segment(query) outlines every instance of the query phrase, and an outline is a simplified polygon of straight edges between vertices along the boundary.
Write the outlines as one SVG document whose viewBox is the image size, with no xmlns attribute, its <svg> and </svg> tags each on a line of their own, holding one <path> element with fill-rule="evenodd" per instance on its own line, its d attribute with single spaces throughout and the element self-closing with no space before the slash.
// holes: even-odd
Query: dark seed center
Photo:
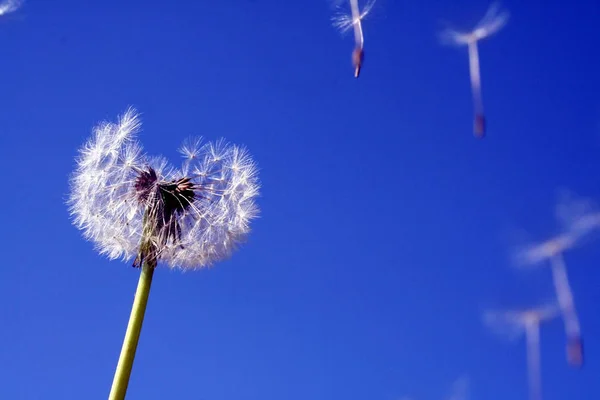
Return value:
<svg viewBox="0 0 600 400">
<path fill-rule="evenodd" d="M 190 178 L 186 177 L 171 181 L 159 181 L 155 170 L 149 167 L 146 171 L 140 172 L 134 184 L 135 193 L 138 201 L 144 208 L 144 221 L 143 234 L 139 256 L 133 266 L 139 266 L 144 259 L 155 259 L 157 252 L 155 246 L 166 245 L 169 241 L 178 242 L 181 238 L 181 228 L 178 219 L 191 205 L 196 197 L 195 186 Z"/>
</svg>

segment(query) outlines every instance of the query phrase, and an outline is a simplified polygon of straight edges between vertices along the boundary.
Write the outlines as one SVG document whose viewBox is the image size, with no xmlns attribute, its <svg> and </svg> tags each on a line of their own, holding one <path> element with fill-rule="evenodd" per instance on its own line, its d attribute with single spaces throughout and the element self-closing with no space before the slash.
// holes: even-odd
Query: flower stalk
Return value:
<svg viewBox="0 0 600 400">
<path fill-rule="evenodd" d="M 142 267 L 136 291 L 128 325 L 108 400 L 124 400 L 130 377 L 149 296 L 154 270 L 157 265 L 157 251 L 156 244 L 158 235 L 156 229 L 159 220 L 165 220 L 164 207 L 158 206 L 162 197 L 159 190 L 155 190 L 155 196 L 151 196 L 149 188 L 143 188 L 144 184 L 139 181 L 147 181 L 148 176 L 153 176 L 155 182 L 156 178 L 153 169 L 148 173 L 141 173 L 137 186 L 143 189 L 141 195 L 146 205 L 143 220 L 142 238 L 138 254 L 134 262 L 133 267 Z"/>
<path fill-rule="evenodd" d="M 149 296 L 154 271 L 156 263 L 153 266 L 151 261 L 145 261 L 142 266 L 128 325 L 122 347 L 109 396 L 109 400 L 123 400 L 125 397 L 130 377 L 134 359 L 140 335 Z"/>
</svg>

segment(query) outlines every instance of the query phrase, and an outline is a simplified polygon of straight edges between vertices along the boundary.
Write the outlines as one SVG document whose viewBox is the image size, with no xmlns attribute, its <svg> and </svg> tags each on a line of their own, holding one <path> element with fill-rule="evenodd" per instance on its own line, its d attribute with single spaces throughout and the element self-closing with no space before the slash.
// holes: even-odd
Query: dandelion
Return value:
<svg viewBox="0 0 600 400">
<path fill-rule="evenodd" d="M 530 393 L 530 400 L 542 400 L 541 381 L 540 344 L 540 324 L 545 321 L 551 320 L 557 316 L 559 311 L 555 305 L 551 304 L 536 308 L 513 311 L 487 312 L 484 316 L 484 322 L 490 327 L 497 332 L 505 335 L 512 339 L 517 337 L 524 333 L 526 337 L 527 347 L 527 355 L 528 373 Z"/>
<path fill-rule="evenodd" d="M 350 6 L 350 13 L 344 12 L 337 13 L 333 18 L 333 24 L 341 33 L 345 33 L 352 28 L 354 29 L 355 41 L 355 48 L 352 54 L 352 60 L 355 71 L 355 78 L 359 77 L 364 57 L 364 36 L 362 26 L 362 21 L 368 14 L 371 10 L 376 0 L 370 0 L 364 8 L 362 12 L 359 11 L 358 0 L 349 0 Z"/>
<path fill-rule="evenodd" d="M 572 290 L 570 286 L 563 254 L 573 248 L 590 233 L 600 226 L 600 213 L 594 212 L 591 203 L 584 199 L 574 199 L 569 193 L 564 193 L 557 207 L 557 217 L 563 225 L 564 232 L 543 242 L 527 247 L 516 254 L 517 264 L 523 266 L 538 266 L 549 260 L 554 285 L 564 324 L 567 340 L 566 351 L 568 364 L 580 368 L 584 363 L 583 344 L 579 320 L 573 298 Z"/>
<path fill-rule="evenodd" d="M 479 58 L 477 42 L 497 32 L 506 24 L 509 15 L 508 12 L 500 12 L 498 4 L 492 4 L 483 18 L 471 32 L 461 32 L 450 29 L 443 31 L 441 35 L 442 41 L 447 44 L 462 46 L 467 45 L 469 54 L 469 58 L 470 76 L 475 115 L 474 126 L 474 134 L 480 138 L 484 138 L 486 131 L 486 123 L 484 113 L 481 91 L 481 84 Z"/>
<path fill-rule="evenodd" d="M 8 14 L 14 12 L 18 9 L 20 8 L 23 3 L 23 0 L 7 0 L 2 3 L 0 3 L 0 16 Z"/>
<path fill-rule="evenodd" d="M 98 251 L 111 259 L 133 260 L 133 266 L 142 269 L 130 318 L 110 394 L 110 399 L 123 399 L 126 392 L 147 303 L 154 270 L 159 263 L 175 268 L 195 269 L 209 266 L 228 257 L 250 232 L 249 223 L 259 213 L 254 201 L 259 189 L 256 167 L 246 149 L 221 141 L 204 144 L 198 139 L 188 139 L 180 150 L 184 157 L 182 168 L 172 167 L 165 158 L 146 156 L 136 138 L 141 124 L 135 110 L 129 109 L 116 123 L 104 122 L 95 127 L 92 137 L 80 149 L 76 169 L 71 178 L 69 205 L 76 226 L 83 231 L 83 236 L 94 243 Z"/>
</svg>

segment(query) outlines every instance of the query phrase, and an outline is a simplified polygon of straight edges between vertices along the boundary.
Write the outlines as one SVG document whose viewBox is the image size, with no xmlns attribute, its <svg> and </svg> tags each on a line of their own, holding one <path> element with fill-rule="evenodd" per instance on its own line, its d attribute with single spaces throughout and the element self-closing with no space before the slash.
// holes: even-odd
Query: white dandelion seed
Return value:
<svg viewBox="0 0 600 400">
<path fill-rule="evenodd" d="M 136 138 L 141 124 L 135 110 L 130 109 L 115 123 L 101 123 L 94 130 L 92 137 L 80 148 L 76 169 L 71 178 L 71 191 L 68 203 L 76 226 L 82 230 L 85 238 L 95 243 L 99 252 L 111 258 L 135 259 L 132 265 L 142 268 L 130 318 L 109 397 L 110 400 L 124 399 L 130 377 L 155 267 L 160 263 L 184 269 L 194 269 L 208 266 L 229 256 L 250 232 L 250 221 L 258 215 L 258 209 L 254 201 L 259 189 L 256 166 L 246 149 L 221 141 L 203 144 L 200 139 L 188 139 L 179 151 L 186 157 L 180 170 L 163 158 L 146 156 Z"/>
<path fill-rule="evenodd" d="M 515 259 L 518 266 L 525 267 L 545 265 L 550 265 L 553 281 L 565 328 L 567 339 L 566 353 L 568 363 L 576 367 L 581 367 L 584 361 L 583 344 L 580 325 L 574 301 L 572 290 L 570 286 L 563 254 L 576 246 L 595 230 L 600 227 L 600 213 L 596 212 L 591 202 L 586 199 L 577 199 L 565 191 L 562 195 L 556 210 L 556 215 L 563 227 L 564 232 L 545 241 L 524 248 L 516 252 Z"/>
<path fill-rule="evenodd" d="M 0 4 L 0 16 L 8 14 L 14 12 L 21 7 L 24 1 L 25 0 L 7 0 L 1 3 Z"/>
<path fill-rule="evenodd" d="M 514 340 L 524 333 L 526 338 L 527 346 L 527 355 L 528 375 L 530 395 L 530 400 L 542 400 L 542 392 L 541 364 L 540 347 L 540 324 L 545 321 L 549 321 L 559 315 L 559 309 L 553 303 L 536 308 L 521 310 L 488 312 L 484 314 L 484 323 L 497 333 L 505 336 L 510 339 Z"/>
<path fill-rule="evenodd" d="M 480 65 L 477 42 L 498 32 L 506 23 L 509 17 L 509 13 L 504 11 L 500 11 L 499 5 L 494 2 L 490 7 L 485 15 L 482 19 L 471 32 L 462 32 L 451 29 L 447 29 L 440 34 L 443 43 L 452 45 L 467 46 L 469 54 L 469 65 L 471 85 L 475 115 L 474 128 L 474 132 L 477 137 L 481 138 L 485 136 L 486 126 L 481 89 Z"/>
<path fill-rule="evenodd" d="M 332 19 L 334 27 L 338 29 L 341 33 L 345 33 L 352 28 L 354 29 L 355 43 L 355 48 L 352 55 L 352 61 L 355 68 L 355 78 L 359 77 L 364 57 L 364 35 L 362 25 L 362 21 L 370 12 L 376 0 L 370 0 L 366 5 L 361 12 L 358 5 L 358 0 L 349 0 L 350 6 L 350 12 L 344 11 L 339 11 L 334 15 Z"/>
</svg>

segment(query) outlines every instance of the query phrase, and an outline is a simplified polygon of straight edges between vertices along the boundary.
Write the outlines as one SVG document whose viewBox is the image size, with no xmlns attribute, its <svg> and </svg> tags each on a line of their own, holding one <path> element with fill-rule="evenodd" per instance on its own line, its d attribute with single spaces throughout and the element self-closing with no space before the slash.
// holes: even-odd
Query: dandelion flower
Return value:
<svg viewBox="0 0 600 400">
<path fill-rule="evenodd" d="M 471 32 L 461 32 L 451 29 L 447 29 L 441 33 L 441 38 L 443 43 L 468 47 L 469 55 L 470 76 L 475 115 L 474 128 L 474 134 L 480 138 L 484 138 L 486 131 L 486 127 L 481 90 L 480 66 L 477 42 L 499 31 L 506 23 L 509 16 L 508 12 L 501 12 L 497 3 L 492 4 L 483 18 Z"/>
<path fill-rule="evenodd" d="M 0 16 L 8 14 L 14 12 L 18 9 L 20 8 L 23 3 L 24 0 L 5 0 L 4 2 L 0 3 Z"/>
<path fill-rule="evenodd" d="M 85 238 L 95 243 L 97 250 L 111 259 L 133 260 L 133 266 L 142 269 L 128 327 L 111 392 L 110 399 L 124 399 L 138 341 L 154 269 L 159 263 L 183 269 L 195 269 L 209 266 L 228 257 L 246 237 L 250 230 L 249 223 L 259 213 L 254 201 L 259 189 L 256 166 L 246 149 L 221 141 L 203 144 L 200 139 L 188 139 L 180 149 L 185 159 L 179 169 L 171 165 L 165 158 L 146 155 L 136 137 L 141 125 L 135 110 L 130 109 L 116 123 L 104 122 L 95 127 L 92 137 L 80 148 L 76 169 L 71 178 L 69 205 L 76 226 L 81 229 Z"/>
<path fill-rule="evenodd" d="M 484 322 L 495 331 L 505 335 L 512 339 L 517 337 L 524 333 L 526 337 L 527 347 L 527 355 L 528 371 L 530 394 L 530 400 L 542 400 L 542 394 L 540 352 L 540 323 L 556 318 L 560 310 L 553 304 L 549 304 L 536 308 L 512 311 L 487 312 L 484 316 Z"/>
<path fill-rule="evenodd" d="M 349 0 L 350 6 L 350 13 L 342 11 L 333 16 L 333 25 L 342 33 L 346 33 L 350 28 L 354 28 L 355 42 L 355 48 L 352 54 L 352 60 L 355 71 L 355 78 L 359 77 L 364 57 L 364 36 L 362 26 L 362 21 L 370 12 L 376 0 L 370 0 L 361 12 L 358 5 L 358 0 Z"/>
<path fill-rule="evenodd" d="M 574 302 L 572 290 L 570 286 L 563 254 L 574 247 L 588 235 L 600 226 L 600 213 L 594 211 L 590 202 L 585 199 L 576 199 L 571 195 L 565 192 L 556 210 L 557 217 L 564 227 L 564 232 L 545 241 L 527 247 L 516 253 L 516 260 L 519 266 L 540 266 L 544 261 L 549 261 L 556 293 L 565 326 L 565 331 L 567 338 L 566 354 L 568 363 L 576 367 L 581 367 L 584 361 L 583 354 L 583 345 L 579 320 Z"/>
</svg>

